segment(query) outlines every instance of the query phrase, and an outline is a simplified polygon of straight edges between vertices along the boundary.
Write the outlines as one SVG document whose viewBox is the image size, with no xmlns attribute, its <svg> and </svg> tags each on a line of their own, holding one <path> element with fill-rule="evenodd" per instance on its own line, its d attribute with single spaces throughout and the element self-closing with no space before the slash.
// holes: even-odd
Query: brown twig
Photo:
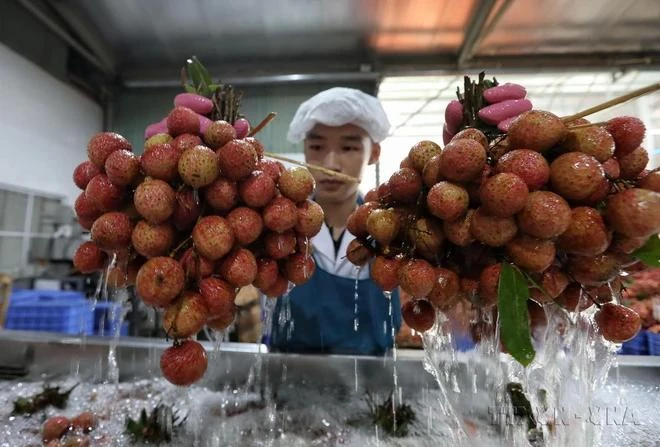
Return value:
<svg viewBox="0 0 660 447">
<path fill-rule="evenodd" d="M 183 247 L 191 241 L 192 241 L 192 237 L 188 236 L 190 237 L 185 238 L 181 243 L 170 252 L 169 257 L 175 257 L 177 254 L 182 248 Z"/>
<path fill-rule="evenodd" d="M 357 178 L 341 173 L 319 166 L 298 161 L 275 153 L 265 152 L 264 156 L 294 164 L 300 166 L 306 167 L 306 168 L 311 170 L 315 170 L 348 182 L 359 183 L 361 180 Z"/>
<path fill-rule="evenodd" d="M 269 124 L 277 115 L 275 112 L 270 112 L 259 124 L 248 133 L 248 137 L 252 137 L 253 136 L 259 132 Z"/>
<path fill-rule="evenodd" d="M 586 128 L 598 126 L 604 126 L 608 124 L 607 120 L 602 122 L 591 123 L 587 123 L 574 126 L 566 127 L 570 131 Z"/>
</svg>

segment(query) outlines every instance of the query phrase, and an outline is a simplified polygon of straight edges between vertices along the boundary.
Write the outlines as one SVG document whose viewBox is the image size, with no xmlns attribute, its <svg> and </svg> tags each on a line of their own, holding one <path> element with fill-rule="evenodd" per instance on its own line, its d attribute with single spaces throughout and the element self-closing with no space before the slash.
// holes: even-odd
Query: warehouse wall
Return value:
<svg viewBox="0 0 660 447">
<path fill-rule="evenodd" d="M 239 87 L 244 93 L 242 107 L 242 113 L 256 126 L 270 111 L 277 112 L 277 118 L 258 135 L 269 151 L 283 153 L 301 152 L 301 146 L 286 142 L 286 134 L 289 124 L 297 108 L 302 102 L 318 92 L 331 87 L 338 86 L 338 84 L 317 83 L 313 84 L 303 84 Z M 159 121 L 171 110 L 174 96 L 183 90 L 177 88 L 173 89 L 127 89 L 121 92 L 115 100 L 113 106 L 112 129 L 128 138 L 134 145 L 136 152 L 139 152 L 143 138 L 144 129 L 148 124 Z M 364 83 L 342 84 L 342 86 L 357 88 L 372 94 L 376 91 L 373 81 Z"/>
</svg>

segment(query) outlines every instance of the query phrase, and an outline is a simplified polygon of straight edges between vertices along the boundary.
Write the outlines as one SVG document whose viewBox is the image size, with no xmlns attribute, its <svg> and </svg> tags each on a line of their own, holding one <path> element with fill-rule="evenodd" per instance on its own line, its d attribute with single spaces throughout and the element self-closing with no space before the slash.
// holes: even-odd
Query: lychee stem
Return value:
<svg viewBox="0 0 660 447">
<path fill-rule="evenodd" d="M 185 239 L 176 247 L 170 252 L 169 257 L 173 258 L 186 244 L 192 241 L 192 238 L 193 237 L 189 236 Z"/>
</svg>

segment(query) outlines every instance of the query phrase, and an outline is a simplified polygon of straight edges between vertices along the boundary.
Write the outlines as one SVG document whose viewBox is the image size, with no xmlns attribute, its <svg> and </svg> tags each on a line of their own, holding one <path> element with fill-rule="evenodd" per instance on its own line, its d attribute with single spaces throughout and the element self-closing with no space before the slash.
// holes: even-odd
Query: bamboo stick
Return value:
<svg viewBox="0 0 660 447">
<path fill-rule="evenodd" d="M 607 120 L 602 122 L 591 123 L 587 123 L 568 127 L 567 128 L 569 131 L 598 126 L 604 126 L 608 124 Z"/>
<path fill-rule="evenodd" d="M 305 167 L 308 169 L 318 171 L 330 176 L 336 177 L 337 179 L 341 179 L 348 182 L 360 183 L 360 179 L 341 173 L 319 166 L 298 161 L 297 160 L 282 156 L 278 154 L 268 152 L 264 152 L 264 156 L 286 162 Z"/>
<path fill-rule="evenodd" d="M 250 137 L 254 136 L 256 134 L 269 124 L 276 116 L 277 114 L 274 112 L 270 112 L 256 127 L 249 132 L 247 136 Z"/>
<path fill-rule="evenodd" d="M 596 105 L 570 116 L 564 117 L 561 119 L 566 123 L 567 123 L 578 119 L 618 105 L 638 97 L 660 90 L 660 82 L 658 82 L 648 86 Z"/>
</svg>

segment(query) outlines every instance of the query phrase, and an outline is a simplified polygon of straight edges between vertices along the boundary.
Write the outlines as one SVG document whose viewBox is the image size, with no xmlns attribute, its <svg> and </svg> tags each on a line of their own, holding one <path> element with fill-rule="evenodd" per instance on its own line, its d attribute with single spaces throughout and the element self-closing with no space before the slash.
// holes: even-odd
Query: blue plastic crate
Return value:
<svg viewBox="0 0 660 447">
<path fill-rule="evenodd" d="M 121 324 L 120 335 L 128 335 L 128 324 L 120 322 L 122 305 L 119 303 L 104 301 L 96 302 L 94 309 L 94 334 L 99 335 L 106 335 L 110 336 L 114 335 L 116 329 L 119 324 Z M 114 320 L 112 317 L 113 307 L 114 309 Z"/>
<path fill-rule="evenodd" d="M 93 316 L 90 303 L 82 294 L 76 292 L 62 291 L 23 291 L 12 295 L 7 315 L 6 329 L 55 332 L 71 334 L 92 334 L 93 328 Z"/>
<path fill-rule="evenodd" d="M 651 332 L 647 332 L 647 336 L 648 348 L 649 354 L 655 356 L 660 356 L 660 334 L 653 333 Z"/>
<path fill-rule="evenodd" d="M 623 343 L 621 348 L 620 353 L 624 355 L 649 355 L 649 348 L 647 340 L 647 331 L 641 330 L 634 338 L 628 341 Z"/>
</svg>

